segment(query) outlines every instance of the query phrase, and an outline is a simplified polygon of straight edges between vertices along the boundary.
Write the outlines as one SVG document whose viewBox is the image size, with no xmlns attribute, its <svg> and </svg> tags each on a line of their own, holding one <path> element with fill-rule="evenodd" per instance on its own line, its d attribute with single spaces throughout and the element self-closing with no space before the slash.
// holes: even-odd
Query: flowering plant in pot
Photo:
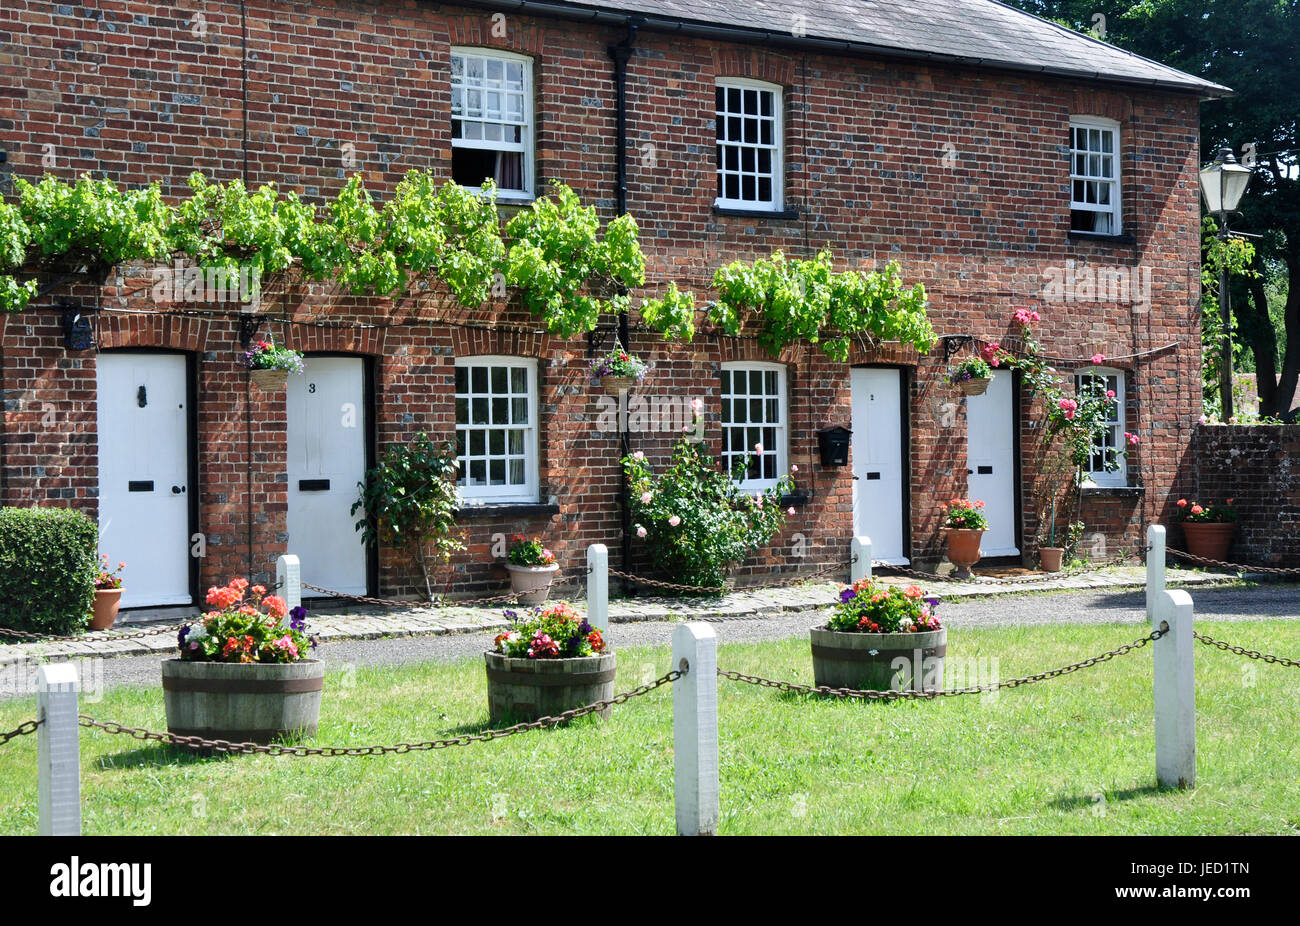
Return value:
<svg viewBox="0 0 1300 926">
<path fill-rule="evenodd" d="M 868 690 L 942 688 L 943 660 L 946 653 L 946 632 L 937 615 L 939 598 L 927 594 L 916 584 L 902 588 L 867 578 L 841 589 L 826 627 L 811 630 L 815 682 L 819 686 Z"/>
<path fill-rule="evenodd" d="M 979 357 L 969 357 L 959 363 L 949 371 L 948 382 L 952 385 L 958 386 L 966 395 L 974 396 L 983 394 L 987 389 L 992 377 L 992 365 L 987 359 Z"/>
<path fill-rule="evenodd" d="M 645 377 L 648 368 L 643 361 L 624 350 L 621 345 L 617 345 L 610 353 L 592 361 L 589 367 L 589 374 L 593 383 L 600 383 L 607 393 L 615 396 L 631 388 Z"/>
<path fill-rule="evenodd" d="M 493 723 L 509 718 L 525 720 L 551 715 L 612 697 L 616 661 L 601 633 L 567 603 L 559 602 L 520 613 L 512 610 L 504 612 L 511 628 L 495 637 L 493 649 L 485 653 L 490 715 Z M 599 713 L 608 717 L 608 707 Z"/>
<path fill-rule="evenodd" d="M 318 642 L 307 634 L 304 608 L 290 610 L 282 597 L 267 594 L 267 588 L 237 577 L 225 586 L 209 588 L 206 598 L 209 609 L 197 620 L 183 625 L 178 634 L 178 657 L 162 663 L 162 680 L 169 731 L 177 734 L 238 741 L 266 742 L 286 735 L 314 733 L 318 722 L 324 665 L 310 656 Z"/>
<path fill-rule="evenodd" d="M 943 529 L 946 536 L 947 558 L 957 567 L 955 575 L 965 578 L 970 576 L 970 567 L 979 561 L 981 536 L 988 527 L 988 521 L 983 512 L 985 501 L 955 498 L 940 506 L 944 514 Z"/>
<path fill-rule="evenodd" d="M 115 568 L 111 568 L 108 554 L 102 554 L 100 567 L 94 580 L 95 596 L 92 618 L 89 625 L 89 630 L 105 630 L 113 627 L 120 605 L 120 600 L 123 593 L 121 572 L 126 566 L 126 562 L 119 562 Z"/>
<path fill-rule="evenodd" d="M 512 536 L 512 543 L 507 554 L 507 568 L 511 579 L 512 591 L 518 595 L 519 603 L 523 605 L 539 605 L 549 597 L 549 587 L 559 569 L 555 556 L 545 545 L 540 537 L 527 537 L 521 534 Z"/>
<path fill-rule="evenodd" d="M 303 353 L 284 347 L 275 345 L 268 341 L 258 341 L 243 354 L 243 363 L 250 371 L 250 380 L 261 389 L 267 390 L 281 386 L 286 382 L 288 373 L 301 374 L 304 369 Z"/>
<path fill-rule="evenodd" d="M 1230 497 L 1222 504 L 1217 504 L 1211 500 L 1203 505 L 1193 500 L 1181 498 L 1176 502 L 1176 518 L 1181 525 L 1186 539 L 1187 552 L 1195 556 L 1221 561 L 1225 561 L 1234 536 L 1238 513 Z"/>
</svg>

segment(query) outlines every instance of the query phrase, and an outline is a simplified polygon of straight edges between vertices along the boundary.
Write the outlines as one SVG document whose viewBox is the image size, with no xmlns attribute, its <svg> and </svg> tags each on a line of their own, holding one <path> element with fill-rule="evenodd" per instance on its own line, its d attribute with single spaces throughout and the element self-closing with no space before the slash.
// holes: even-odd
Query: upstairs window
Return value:
<svg viewBox="0 0 1300 926">
<path fill-rule="evenodd" d="M 464 186 L 477 188 L 487 179 L 493 179 L 504 196 L 530 197 L 533 191 L 532 162 L 533 135 L 532 86 L 532 61 L 524 56 L 484 49 L 453 48 L 451 52 L 451 109 L 452 173 L 454 181 Z"/>
<path fill-rule="evenodd" d="M 538 498 L 538 450 L 536 360 L 508 357 L 473 357 L 456 360 L 455 373 L 456 452 L 460 463 L 458 484 L 463 498 L 479 502 L 536 502 Z"/>
<path fill-rule="evenodd" d="M 731 79 L 716 84 L 717 193 L 716 206 L 753 210 L 779 211 L 782 207 L 782 92 L 779 87 L 754 81 Z"/>
<path fill-rule="evenodd" d="M 739 483 L 743 488 L 757 490 L 775 486 L 778 478 L 786 472 L 786 409 L 784 369 L 779 364 L 746 362 L 724 363 L 721 371 L 722 425 L 722 462 L 728 473 L 734 473 L 747 456 L 749 468 Z M 755 451 L 755 445 L 761 445 L 761 451 Z"/>
<path fill-rule="evenodd" d="M 1109 120 L 1076 118 L 1070 121 L 1071 230 L 1097 234 L 1118 235 L 1121 231 L 1119 162 L 1119 125 Z"/>
<path fill-rule="evenodd" d="M 1120 450 L 1126 449 L 1123 437 L 1126 419 L 1124 374 L 1119 370 L 1092 369 L 1085 373 L 1078 373 L 1075 378 L 1076 392 L 1081 395 L 1093 390 L 1100 396 L 1109 391 L 1115 392 L 1115 402 L 1111 404 L 1105 431 L 1093 446 L 1087 474 L 1097 486 L 1122 487 L 1127 485 L 1126 457 L 1119 454 Z M 1118 468 L 1108 470 L 1107 465 L 1113 465 Z"/>
</svg>

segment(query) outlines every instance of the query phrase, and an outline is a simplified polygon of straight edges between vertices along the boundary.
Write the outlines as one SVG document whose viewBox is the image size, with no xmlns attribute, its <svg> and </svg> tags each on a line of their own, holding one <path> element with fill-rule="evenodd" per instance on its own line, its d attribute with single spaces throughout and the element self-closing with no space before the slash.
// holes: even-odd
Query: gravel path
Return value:
<svg viewBox="0 0 1300 926">
<path fill-rule="evenodd" d="M 1106 624 L 1144 622 L 1144 593 L 1115 591 L 1004 595 L 997 597 L 944 602 L 941 613 L 950 628 L 1061 623 Z M 400 665 L 431 661 L 449 661 L 476 656 L 490 645 L 492 633 L 468 633 L 450 635 L 332 642 L 319 649 L 328 669 L 348 665 Z M 1192 592 L 1198 618 L 1219 621 L 1300 618 L 1300 585 L 1278 584 L 1247 588 L 1201 588 Z M 776 613 L 766 617 L 712 620 L 721 642 L 758 642 L 800 636 L 825 621 L 824 612 Z M 121 685 L 157 686 L 162 654 L 103 660 L 102 677 L 105 688 Z M 618 647 L 670 644 L 674 622 L 640 622 L 614 625 L 610 636 Z M 13 686 L 0 685 L 0 698 L 13 695 Z"/>
</svg>

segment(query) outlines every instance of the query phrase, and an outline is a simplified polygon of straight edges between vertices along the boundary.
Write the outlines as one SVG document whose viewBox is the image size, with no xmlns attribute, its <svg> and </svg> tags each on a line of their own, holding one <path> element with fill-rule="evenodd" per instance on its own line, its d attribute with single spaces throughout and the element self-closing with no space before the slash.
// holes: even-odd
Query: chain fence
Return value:
<svg viewBox="0 0 1300 926">
<path fill-rule="evenodd" d="M 1294 668 L 1300 668 L 1300 660 L 1296 660 L 1248 649 L 1244 647 L 1227 643 L 1193 630 L 1193 637 L 1201 643 L 1218 649 L 1227 652 L 1272 664 L 1276 664 Z"/>
<path fill-rule="evenodd" d="M 360 595 L 334 590 L 303 582 L 300 587 L 331 597 L 347 599 L 361 603 L 391 608 L 471 606 L 485 604 L 503 603 L 516 601 L 521 595 L 538 593 L 569 584 L 580 585 L 582 580 L 557 574 L 546 585 L 523 592 L 510 592 L 488 596 L 455 599 L 444 597 L 424 602 L 410 599 L 389 599 Z M 588 568 L 582 578 L 590 574 L 592 569 Z"/>
<path fill-rule="evenodd" d="M 1166 630 L 1160 629 L 1130 643 L 1069 665 L 1031 675 L 1002 680 L 990 684 L 951 689 L 891 690 L 868 690 L 806 685 L 719 669 L 719 676 L 730 680 L 792 693 L 821 695 L 847 699 L 876 700 L 932 700 L 936 698 L 989 693 L 1062 677 L 1128 654 L 1145 646 L 1163 636 Z"/>
<path fill-rule="evenodd" d="M 180 622 L 139 631 L 126 633 L 110 631 L 92 631 L 71 635 L 58 635 L 19 630 L 14 628 L 0 627 L 0 638 L 8 637 L 30 642 L 59 642 L 74 641 L 98 643 L 124 641 L 149 637 L 170 633 L 175 634 L 184 626 L 193 620 Z"/>
<path fill-rule="evenodd" d="M 1245 571 L 1264 574 L 1283 576 L 1300 576 L 1300 567 L 1274 567 L 1235 563 L 1204 557 L 1173 549 L 1167 549 L 1168 555 L 1181 560 L 1201 565 L 1238 571 Z"/>
<path fill-rule="evenodd" d="M 12 740 L 24 736 L 32 734 L 36 732 L 42 721 L 38 720 L 30 720 L 25 722 L 18 727 L 6 733 L 0 733 L 0 747 Z"/>
<path fill-rule="evenodd" d="M 261 754 L 274 756 L 313 757 L 354 757 L 427 751 L 490 741 L 525 732 L 552 727 L 627 702 L 683 677 L 687 670 L 672 670 L 653 681 L 604 699 L 551 716 L 502 728 L 491 729 L 475 734 L 466 733 L 456 737 L 381 745 L 326 747 L 280 744 L 262 744 L 215 739 L 156 731 L 96 719 L 84 714 L 78 715 L 79 726 L 115 735 L 125 735 L 140 740 L 223 754 Z"/>
<path fill-rule="evenodd" d="M 858 561 L 856 555 L 849 560 L 832 563 L 809 572 L 802 572 L 742 586 L 700 586 L 676 583 L 652 578 L 611 568 L 607 571 L 612 576 L 647 587 L 691 593 L 719 595 L 729 592 L 745 592 L 771 588 L 785 587 L 802 584 L 833 573 L 842 573 Z"/>
</svg>

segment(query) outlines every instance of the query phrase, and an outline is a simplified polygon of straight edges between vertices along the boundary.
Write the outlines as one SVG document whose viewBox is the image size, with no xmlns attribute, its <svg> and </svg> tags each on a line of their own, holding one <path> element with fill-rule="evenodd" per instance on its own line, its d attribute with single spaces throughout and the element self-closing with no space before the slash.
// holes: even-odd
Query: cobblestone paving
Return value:
<svg viewBox="0 0 1300 926">
<path fill-rule="evenodd" d="M 505 628 L 502 605 L 462 607 L 452 605 L 433 608 L 414 605 L 408 609 L 363 606 L 338 608 L 314 607 L 308 619 L 309 628 L 322 642 L 471 633 Z M 643 597 L 610 600 L 610 619 L 614 623 L 684 620 L 741 620 L 780 613 L 814 611 L 827 607 L 839 586 L 835 581 L 777 588 L 740 590 L 722 596 L 690 599 Z M 1145 567 L 1116 567 L 1090 573 L 1033 580 L 993 582 L 925 582 L 911 577 L 880 575 L 881 580 L 900 585 L 918 584 L 948 600 L 1043 591 L 1141 588 L 1145 583 Z M 127 640 L 114 639 L 111 633 L 95 632 L 73 641 L 0 645 L 0 663 L 17 660 L 95 655 L 101 657 L 134 656 L 171 651 L 177 643 L 171 633 Z M 1237 580 L 1237 575 L 1204 571 L 1168 569 L 1167 580 L 1170 585 L 1205 585 Z M 129 623 L 118 625 L 118 630 L 128 634 L 159 624 Z"/>
</svg>

